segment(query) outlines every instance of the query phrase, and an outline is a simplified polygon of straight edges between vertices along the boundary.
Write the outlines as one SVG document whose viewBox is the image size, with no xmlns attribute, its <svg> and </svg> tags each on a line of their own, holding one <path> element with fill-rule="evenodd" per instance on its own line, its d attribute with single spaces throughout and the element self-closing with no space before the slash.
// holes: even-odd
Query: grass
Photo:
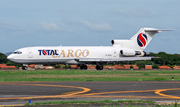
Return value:
<svg viewBox="0 0 180 107">
<path fill-rule="evenodd" d="M 24 71 L 20 70 L 12 71 L 9 70 L 3 71 L 4 70 L 0 71 L 0 81 L 171 81 L 173 76 L 174 78 L 174 80 L 180 80 L 180 71 L 171 70 L 163 71 L 138 71 L 130 70 L 132 71 L 120 70 L 106 70 L 102 71 L 90 70 L 44 70 Z"/>
<path fill-rule="evenodd" d="M 44 102 L 40 103 L 40 102 L 33 103 L 30 105 L 58 105 L 56 104 L 64 105 L 68 104 L 81 105 L 90 105 L 94 104 L 98 105 L 96 104 L 104 105 L 113 104 L 111 105 L 116 104 L 137 104 L 135 105 L 140 104 L 155 104 L 155 103 L 154 101 L 150 101 L 136 100 L 120 100 L 116 101 L 108 100 L 105 100 L 101 101 L 62 101 L 48 102 Z M 29 103 L 28 103 L 24 105 L 29 105 Z"/>
<path fill-rule="evenodd" d="M 161 105 L 157 104 L 153 101 L 136 100 L 120 100 L 116 101 L 108 100 L 104 100 L 102 101 L 62 101 L 48 102 L 39 103 L 41 102 L 32 103 L 31 105 L 57 105 L 65 107 L 66 106 L 75 107 L 79 106 L 78 107 L 84 106 L 83 107 L 89 106 L 87 107 L 94 106 L 109 107 L 122 107 L 120 106 L 127 107 L 180 107 L 180 106 L 176 101 L 174 104 L 170 104 L 166 105 L 168 104 Z M 24 105 L 29 105 L 29 103 L 28 103 Z"/>
</svg>

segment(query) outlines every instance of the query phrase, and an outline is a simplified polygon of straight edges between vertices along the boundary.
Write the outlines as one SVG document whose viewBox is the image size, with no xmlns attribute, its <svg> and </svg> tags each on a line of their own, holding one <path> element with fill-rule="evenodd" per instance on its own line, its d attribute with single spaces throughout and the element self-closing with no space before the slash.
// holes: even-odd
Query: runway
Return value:
<svg viewBox="0 0 180 107">
<path fill-rule="evenodd" d="M 23 104 L 28 103 L 29 99 L 33 103 L 38 102 L 59 101 L 68 101 L 73 100 L 71 101 L 84 100 L 102 100 L 106 99 L 115 100 L 121 100 L 130 99 L 143 100 L 164 101 L 168 102 L 169 101 L 174 101 L 180 99 L 180 82 L 178 81 L 124 81 L 102 82 L 100 81 L 96 82 L 92 81 L 89 81 L 85 82 L 0 82 L 0 105 L 10 105 Z"/>
</svg>

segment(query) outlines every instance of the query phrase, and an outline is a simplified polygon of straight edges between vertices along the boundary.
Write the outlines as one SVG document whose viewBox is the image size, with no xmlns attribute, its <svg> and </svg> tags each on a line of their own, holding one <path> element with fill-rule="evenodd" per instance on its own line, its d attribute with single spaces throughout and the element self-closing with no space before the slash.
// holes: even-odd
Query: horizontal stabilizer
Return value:
<svg viewBox="0 0 180 107">
<path fill-rule="evenodd" d="M 146 29 L 143 31 L 148 32 L 154 32 L 159 33 L 163 31 L 174 31 L 174 29 Z"/>
</svg>

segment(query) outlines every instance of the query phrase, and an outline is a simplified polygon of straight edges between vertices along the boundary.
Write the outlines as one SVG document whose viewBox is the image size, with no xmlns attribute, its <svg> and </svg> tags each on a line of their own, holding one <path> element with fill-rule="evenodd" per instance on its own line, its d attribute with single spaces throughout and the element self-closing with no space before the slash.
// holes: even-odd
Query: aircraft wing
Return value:
<svg viewBox="0 0 180 107">
<path fill-rule="evenodd" d="M 77 61 L 82 62 L 110 62 L 117 61 L 115 62 L 126 61 L 132 61 L 145 60 L 151 60 L 152 58 L 156 58 L 154 57 L 123 57 L 119 58 L 107 58 L 109 59 L 103 58 L 80 58 L 76 59 Z"/>
</svg>

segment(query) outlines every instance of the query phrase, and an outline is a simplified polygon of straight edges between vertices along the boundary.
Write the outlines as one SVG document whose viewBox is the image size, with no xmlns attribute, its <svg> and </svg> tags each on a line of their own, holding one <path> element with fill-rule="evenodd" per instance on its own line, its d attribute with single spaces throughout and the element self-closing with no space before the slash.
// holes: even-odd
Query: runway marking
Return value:
<svg viewBox="0 0 180 107">
<path fill-rule="evenodd" d="M 156 99 L 161 98 L 167 99 L 167 97 L 155 96 L 81 96 L 77 95 L 75 96 L 84 97 L 90 97 L 101 98 L 99 97 L 106 98 L 158 98 Z"/>
<path fill-rule="evenodd" d="M 88 88 L 83 87 L 71 86 L 59 85 L 55 85 L 41 84 L 11 84 L 14 85 L 28 85 L 43 86 L 57 87 L 61 87 L 74 88 L 82 89 L 82 91 L 74 92 L 70 93 L 66 95 L 54 95 L 50 96 L 52 95 L 46 96 L 40 96 L 26 97 L 19 97 L 5 98 L 0 98 L 0 100 L 4 100 L 17 99 L 30 99 L 45 98 L 59 98 L 66 97 L 78 94 L 80 94 L 90 91 L 90 89 Z"/>
<path fill-rule="evenodd" d="M 74 92 L 66 95 L 72 95 L 84 93 L 90 91 L 91 89 L 83 87 L 71 86 L 59 85 L 55 85 L 41 84 L 21 84 L 24 85 L 31 85 L 40 86 L 44 86 L 57 87 L 61 87 L 72 88 L 76 88 L 83 89 L 83 91 L 77 91 L 75 92 L 76 91 L 72 91 Z"/>
<path fill-rule="evenodd" d="M 170 98 L 175 99 L 180 99 L 180 97 L 168 95 L 161 93 L 163 91 L 178 90 L 180 90 L 180 88 L 174 88 L 170 89 L 162 89 L 155 91 L 155 94 L 159 94 L 158 95 Z"/>
<path fill-rule="evenodd" d="M 174 99 L 180 99 L 180 97 L 176 96 L 167 95 L 160 92 L 174 90 L 180 90 L 180 88 L 163 89 L 146 90 L 142 90 L 128 91 L 121 91 L 105 92 L 95 93 L 83 94 L 90 91 L 91 89 L 84 87 L 73 86 L 59 85 L 42 84 L 38 84 L 36 81 L 36 84 L 29 83 L 25 82 L 27 83 L 18 82 L 14 83 L 15 82 L 0 82 L 0 84 L 9 85 L 28 85 L 39 86 L 56 87 L 74 88 L 82 89 L 80 90 L 74 91 L 65 93 L 61 95 L 53 95 L 41 96 L 25 97 L 20 97 L 4 98 L 0 98 L 0 100 L 21 99 L 35 99 L 40 98 L 38 99 L 47 98 L 67 98 L 72 97 L 70 98 L 77 97 L 102 97 L 106 98 L 110 97 L 119 98 L 157 98 Z M 160 96 L 118 96 L 108 95 L 104 95 L 102 94 L 107 94 L 124 93 L 141 93 L 144 92 L 153 92 L 158 95 Z M 141 83 L 160 83 L 158 82 L 138 82 Z M 162 83 L 180 83 L 178 82 L 159 82 Z"/>
<path fill-rule="evenodd" d="M 110 95 L 106 96 L 96 96 L 97 95 L 107 94 L 122 93 L 133 93 L 142 92 L 140 93 L 145 92 L 157 92 L 159 90 L 164 90 L 162 89 L 157 89 L 155 90 L 143 90 L 129 91 L 122 91 L 108 92 L 96 93 L 84 94 L 80 95 L 76 95 L 76 96 L 81 97 L 105 97 L 103 98 L 107 97 L 122 98 L 165 98 L 166 99 L 170 97 L 164 96 L 114 96 Z M 171 89 L 174 90 L 176 89 Z M 94 95 L 95 95 L 95 96 L 91 96 Z M 180 98 L 179 96 L 178 98 Z M 179 89 L 180 91 L 180 88 Z"/>
<path fill-rule="evenodd" d="M 121 91 L 107 92 L 95 93 L 85 94 L 82 95 L 96 95 L 103 94 L 107 94 L 120 93 L 129 93 L 142 92 L 152 92 L 157 90 L 137 90 L 135 91 Z"/>
<path fill-rule="evenodd" d="M 173 88 L 171 89 L 162 89 L 148 90 L 143 90 L 129 91 L 122 91 L 108 92 L 96 93 L 84 94 L 81 96 L 88 97 L 121 97 L 126 98 L 124 97 L 138 98 L 136 97 L 141 98 L 164 98 L 168 99 L 166 98 L 180 99 L 180 97 L 168 95 L 160 93 L 160 92 L 164 91 L 175 90 L 180 90 L 180 88 Z M 107 94 L 122 93 L 137 93 L 138 92 L 154 92 L 154 93 L 159 95 L 162 97 L 156 96 L 110 96 L 112 95 L 108 96 L 91 96 L 94 95 L 98 95 Z"/>
</svg>

